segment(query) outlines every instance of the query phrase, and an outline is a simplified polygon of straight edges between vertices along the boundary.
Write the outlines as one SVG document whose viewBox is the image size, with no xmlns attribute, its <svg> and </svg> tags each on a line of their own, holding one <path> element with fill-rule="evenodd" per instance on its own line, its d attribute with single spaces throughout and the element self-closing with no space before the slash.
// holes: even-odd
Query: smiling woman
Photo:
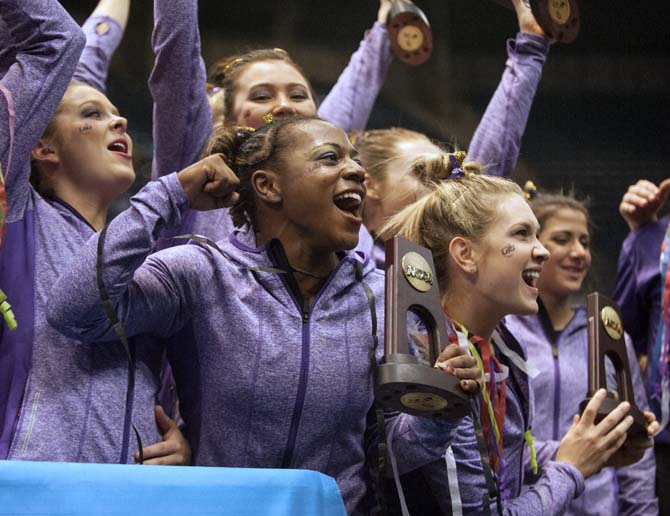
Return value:
<svg viewBox="0 0 670 516">
<path fill-rule="evenodd" d="M 129 336 L 147 334 L 174 338 L 168 351 L 179 392 L 180 408 L 193 449 L 195 464 L 241 467 L 305 468 L 321 471 L 336 478 L 349 514 L 368 514 L 373 498 L 366 463 L 366 416 L 373 403 L 372 370 L 382 354 L 374 336 L 382 327 L 384 276 L 367 257 L 347 250 L 355 246 L 361 222 L 361 204 L 365 196 L 364 172 L 344 132 L 326 121 L 307 117 L 286 117 L 256 130 L 224 128 L 210 141 L 208 158 L 179 172 L 149 183 L 131 202 L 131 207 L 109 224 L 105 246 L 104 281 Z M 88 242 L 76 262 L 56 283 L 49 321 L 70 336 L 92 341 L 115 339 L 96 294 L 97 237 Z M 438 460 L 456 424 L 389 413 L 388 426 L 398 429 L 391 438 L 401 471 Z M 182 245 L 153 254 L 160 231 L 180 226 L 187 209 L 215 209 L 235 203 L 233 214 L 238 229 L 227 239 L 210 246 Z M 479 376 L 475 361 L 455 345 L 442 357 L 461 379 Z"/>
</svg>

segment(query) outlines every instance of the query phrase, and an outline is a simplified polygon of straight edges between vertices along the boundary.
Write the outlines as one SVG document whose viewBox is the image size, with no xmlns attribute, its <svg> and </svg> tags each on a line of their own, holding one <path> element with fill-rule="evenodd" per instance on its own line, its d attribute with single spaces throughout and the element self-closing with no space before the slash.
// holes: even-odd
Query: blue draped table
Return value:
<svg viewBox="0 0 670 516">
<path fill-rule="evenodd" d="M 53 515 L 64 516 L 118 515 L 123 516 L 147 515 L 166 516 L 178 515 L 257 516 L 266 515 L 347 516 L 337 484 L 333 478 L 313 471 L 298 470 L 148 466 L 0 461 L 0 515 L 33 516 Z"/>
</svg>

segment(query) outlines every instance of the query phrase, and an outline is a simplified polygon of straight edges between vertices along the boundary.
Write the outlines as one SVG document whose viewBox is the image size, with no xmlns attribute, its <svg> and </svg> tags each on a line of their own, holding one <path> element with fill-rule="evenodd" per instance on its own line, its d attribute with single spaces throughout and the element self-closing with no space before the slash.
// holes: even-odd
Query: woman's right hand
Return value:
<svg viewBox="0 0 670 516">
<path fill-rule="evenodd" d="M 186 168 L 177 174 L 179 180 L 192 208 L 196 210 L 209 210 L 230 207 L 236 203 L 240 195 L 235 191 L 239 184 L 239 179 L 225 162 L 223 155 L 219 154 L 213 154 Z"/>
<path fill-rule="evenodd" d="M 584 478 L 588 478 L 602 469 L 615 452 L 622 446 L 627 436 L 627 431 L 633 423 L 633 418 L 626 415 L 630 408 L 629 402 L 623 402 L 601 421 L 597 425 L 595 421 L 596 415 L 606 396 L 606 391 L 602 388 L 590 400 L 581 416 L 575 415 L 572 426 L 561 442 L 556 457 L 556 461 L 570 463 L 578 469 Z"/>
</svg>

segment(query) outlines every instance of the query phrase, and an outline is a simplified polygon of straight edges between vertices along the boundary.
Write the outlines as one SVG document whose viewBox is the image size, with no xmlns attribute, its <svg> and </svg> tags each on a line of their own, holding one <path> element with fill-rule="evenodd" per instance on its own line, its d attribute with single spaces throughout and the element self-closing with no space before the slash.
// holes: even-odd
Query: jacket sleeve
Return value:
<svg viewBox="0 0 670 516">
<path fill-rule="evenodd" d="M 152 172 L 152 179 L 181 170 L 197 161 L 212 132 L 212 117 L 206 92 L 206 76 L 205 65 L 201 55 L 197 0 L 154 0 L 154 29 L 152 37 L 152 45 L 155 58 L 154 65 L 149 81 L 149 86 L 154 103 L 153 112 L 153 134 L 154 150 Z"/>
<path fill-rule="evenodd" d="M 190 316 L 184 290 L 188 287 L 176 277 L 183 268 L 174 265 L 173 253 L 189 254 L 191 246 L 182 246 L 148 257 L 155 249 L 158 236 L 163 228 L 179 224 L 188 202 L 175 173 L 148 184 L 131 201 L 131 206 L 109 224 L 103 250 L 103 279 L 110 299 L 129 337 L 144 333 L 164 337 L 174 334 Z M 66 335 L 85 342 L 116 340 L 115 333 L 107 317 L 101 301 L 96 278 L 97 250 L 100 234 L 94 234 L 53 287 L 52 298 L 47 311 L 47 319 L 53 326 Z"/>
<path fill-rule="evenodd" d="M 358 49 L 352 56 L 348 65 L 338 79 L 336 84 L 321 104 L 318 110 L 319 116 L 346 131 L 361 130 L 365 128 L 376 99 L 385 79 L 388 70 L 393 59 L 386 24 L 377 21 L 366 34 Z"/>
<path fill-rule="evenodd" d="M 619 490 L 619 514 L 628 516 L 639 515 L 653 516 L 658 514 L 658 501 L 655 491 L 655 477 L 656 467 L 653 448 L 649 448 L 640 461 L 632 465 L 617 469 L 616 473 Z M 640 410 L 649 410 L 647 398 L 635 353 L 630 340 L 626 334 L 626 344 L 636 404 Z"/>
<path fill-rule="evenodd" d="M 0 62 L 0 161 L 5 179 L 8 204 L 8 223 L 22 218 L 27 204 L 30 189 L 28 164 L 30 152 L 43 133 L 57 106 L 71 78 L 84 45 L 84 37 L 79 27 L 56 0 L 0 0 Z"/>
<path fill-rule="evenodd" d="M 72 80 L 85 83 L 105 93 L 106 89 L 106 84 L 110 62 L 115 51 L 123 38 L 124 30 L 118 22 L 109 16 L 92 16 L 87 19 L 82 28 L 86 37 L 86 43 Z"/>
<path fill-rule="evenodd" d="M 543 464 L 537 481 L 520 496 L 510 499 L 503 499 L 502 503 L 504 514 L 511 516 L 556 515 L 563 514 L 571 500 L 584 490 L 584 480 L 581 474 L 570 464 L 549 460 Z M 464 419 L 454 435 L 452 446 L 456 461 L 458 482 L 463 508 L 463 514 L 483 514 L 482 502 L 486 487 L 480 456 L 477 445 L 472 419 L 469 417 Z M 496 514 L 495 501 L 492 502 L 491 513 Z M 441 496 L 448 498 L 448 491 L 445 487 Z M 506 468 L 505 474 L 517 474 L 510 469 Z M 446 486 L 446 475 L 442 484 Z"/>
<path fill-rule="evenodd" d="M 518 33 L 515 40 L 510 40 L 507 45 L 508 57 L 502 78 L 471 141 L 468 151 L 468 160 L 475 161 L 487 167 L 484 173 L 495 176 L 509 177 L 516 165 L 531 106 L 541 77 L 543 67 L 549 51 L 549 43 L 546 38 L 525 33 Z"/>
<path fill-rule="evenodd" d="M 630 334 L 636 351 L 644 354 L 648 353 L 647 344 L 651 335 L 655 335 L 657 329 L 650 327 L 650 321 L 655 319 L 648 314 L 659 312 L 660 308 L 660 281 L 659 262 L 662 242 L 668 219 L 664 219 L 642 226 L 635 231 L 631 231 L 623 242 L 619 257 L 613 297 L 621 309 L 624 328 Z"/>
</svg>

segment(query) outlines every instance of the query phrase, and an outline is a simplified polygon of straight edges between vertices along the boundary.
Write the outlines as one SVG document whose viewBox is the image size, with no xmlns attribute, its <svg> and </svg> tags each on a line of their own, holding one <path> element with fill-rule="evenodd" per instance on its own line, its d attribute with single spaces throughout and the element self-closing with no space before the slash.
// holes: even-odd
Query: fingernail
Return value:
<svg viewBox="0 0 670 516">
<path fill-rule="evenodd" d="M 622 402 L 621 404 L 624 409 L 624 410 L 628 411 L 630 408 L 630 403 L 628 402 Z"/>
<path fill-rule="evenodd" d="M 629 415 L 625 419 L 626 423 L 631 424 L 633 423 L 633 417 Z"/>
</svg>

